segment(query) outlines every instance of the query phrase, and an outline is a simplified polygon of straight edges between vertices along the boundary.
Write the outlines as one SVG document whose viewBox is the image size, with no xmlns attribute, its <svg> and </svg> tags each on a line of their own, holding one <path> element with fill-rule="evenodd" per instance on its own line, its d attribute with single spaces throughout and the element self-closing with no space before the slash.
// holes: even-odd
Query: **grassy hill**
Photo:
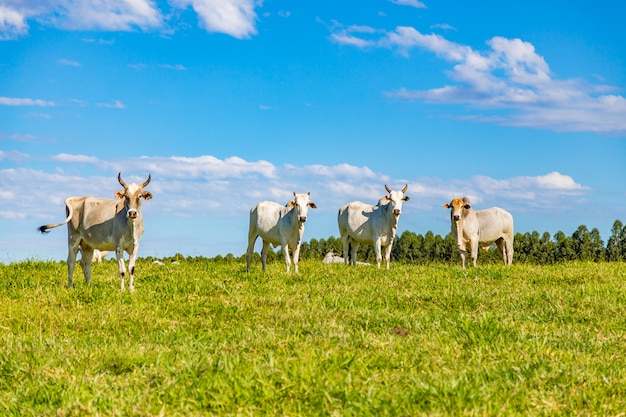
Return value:
<svg viewBox="0 0 626 417">
<path fill-rule="evenodd" d="M 114 260 L 94 265 L 94 287 L 86 287 L 79 268 L 75 277 L 76 289 L 68 289 L 65 263 L 29 261 L 0 266 L 0 414 L 27 416 L 86 416 L 303 415 L 379 416 L 454 415 L 617 415 L 626 409 L 626 263 L 568 263 L 551 266 L 489 265 L 463 271 L 459 266 L 414 266 L 393 264 L 390 271 L 302 260 L 299 275 L 286 275 L 282 262 L 271 263 L 265 275 L 257 263 L 248 275 L 242 262 L 183 261 L 179 264 L 156 265 L 140 259 L 136 269 L 136 293 L 121 292 Z"/>
</svg>

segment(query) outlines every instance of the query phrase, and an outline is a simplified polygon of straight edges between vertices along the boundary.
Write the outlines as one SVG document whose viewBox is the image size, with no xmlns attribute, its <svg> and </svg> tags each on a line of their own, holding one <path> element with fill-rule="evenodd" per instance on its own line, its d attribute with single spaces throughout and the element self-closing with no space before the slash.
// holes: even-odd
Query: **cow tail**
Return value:
<svg viewBox="0 0 626 417">
<path fill-rule="evenodd" d="M 63 222 L 56 224 L 52 224 L 44 225 L 39 227 L 38 230 L 41 234 L 49 233 L 49 229 L 55 228 L 59 226 L 61 226 L 68 223 L 71 219 L 73 215 L 74 211 L 72 205 L 67 202 L 69 201 L 66 201 L 66 211 L 67 217 Z"/>
</svg>

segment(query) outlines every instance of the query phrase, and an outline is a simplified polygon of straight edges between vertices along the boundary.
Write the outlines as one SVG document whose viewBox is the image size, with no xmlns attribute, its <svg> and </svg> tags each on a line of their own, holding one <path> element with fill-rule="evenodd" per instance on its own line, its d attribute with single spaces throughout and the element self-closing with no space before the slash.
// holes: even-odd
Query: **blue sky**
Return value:
<svg viewBox="0 0 626 417">
<path fill-rule="evenodd" d="M 404 205 L 399 229 L 423 234 L 429 231 L 444 235 L 451 229 L 444 204 L 454 197 L 469 196 L 475 208 L 502 207 L 513 213 L 517 232 L 573 233 L 580 224 L 599 229 L 605 242 L 615 219 L 626 221 L 626 30 L 623 24 L 626 3 L 561 1 L 483 2 L 395 0 L 362 1 L 140 0 L 3 0 L 0 9 L 0 261 L 66 258 L 66 231 L 57 229 L 41 237 L 35 227 L 64 219 L 64 199 L 78 194 L 112 198 L 119 185 L 115 179 L 119 170 L 127 181 L 142 182 L 150 172 L 153 198 L 143 204 L 146 229 L 139 256 L 243 254 L 246 248 L 249 207 L 264 199 L 286 203 L 293 191 L 308 192 L 319 209 L 310 211 L 304 240 L 337 236 L 336 210 L 353 199 L 375 203 L 384 193 L 385 183 L 396 190 L 408 183 L 411 200 Z"/>
</svg>

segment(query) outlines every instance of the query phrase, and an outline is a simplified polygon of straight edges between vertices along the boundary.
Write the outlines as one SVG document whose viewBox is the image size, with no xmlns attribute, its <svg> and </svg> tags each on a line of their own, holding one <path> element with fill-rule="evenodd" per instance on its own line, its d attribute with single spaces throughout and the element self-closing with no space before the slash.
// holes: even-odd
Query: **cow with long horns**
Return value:
<svg viewBox="0 0 626 417">
<path fill-rule="evenodd" d="M 404 194 L 408 188 L 408 183 L 401 191 L 393 191 L 385 184 L 385 189 L 389 193 L 379 200 L 378 205 L 372 205 L 357 201 L 346 204 L 339 209 L 338 216 L 338 226 L 343 245 L 343 256 L 346 264 L 357 264 L 356 256 L 360 244 L 374 244 L 377 267 L 380 268 L 382 260 L 382 247 L 386 248 L 385 252 L 386 268 L 389 270 L 391 250 L 396 234 L 403 203 L 409 200 L 409 196 Z"/>
<path fill-rule="evenodd" d="M 82 251 L 81 264 L 86 281 L 91 286 L 91 264 L 94 250 L 115 251 L 118 263 L 121 290 L 125 289 L 124 282 L 126 271 L 123 254 L 125 250 L 129 255 L 128 269 L 130 273 L 129 290 L 134 291 L 134 273 L 136 258 L 140 241 L 144 231 L 144 224 L 141 212 L 141 199 L 150 200 L 153 194 L 142 189 L 150 183 L 151 176 L 142 184 L 126 184 L 118 172 L 118 182 L 123 186 L 123 190 L 118 190 L 114 195 L 117 200 L 87 196 L 79 197 L 71 197 L 65 200 L 67 218 L 62 223 L 41 226 L 38 230 L 42 233 L 46 233 L 50 229 L 66 224 L 68 225 L 68 286 L 73 287 L 72 278 L 78 251 Z"/>
</svg>

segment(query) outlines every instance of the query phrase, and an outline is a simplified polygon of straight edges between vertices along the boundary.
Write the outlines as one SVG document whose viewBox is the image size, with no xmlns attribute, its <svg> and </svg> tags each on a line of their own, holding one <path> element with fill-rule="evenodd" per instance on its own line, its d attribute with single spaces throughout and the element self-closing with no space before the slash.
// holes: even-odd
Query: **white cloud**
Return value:
<svg viewBox="0 0 626 417">
<path fill-rule="evenodd" d="M 434 24 L 430 26 L 432 30 L 433 29 L 437 29 L 448 30 L 456 31 L 458 30 L 454 27 L 446 23 L 442 23 L 444 24 Z"/>
<path fill-rule="evenodd" d="M 424 34 L 411 27 L 398 27 L 392 31 L 383 32 L 372 29 L 365 36 L 357 30 L 346 29 L 337 23 L 331 30 L 331 38 L 338 43 L 362 48 L 367 47 L 393 48 L 408 58 L 410 50 L 418 48 L 432 52 L 443 60 L 452 64 L 451 70 L 447 73 L 452 83 L 427 90 L 415 90 L 402 86 L 393 91 L 384 92 L 386 96 L 402 100 L 417 100 L 440 104 L 460 104 L 465 106 L 467 113 L 460 117 L 482 122 L 559 131 L 588 132 L 622 135 L 626 135 L 626 97 L 614 93 L 615 88 L 605 85 L 596 85 L 577 79 L 555 79 L 544 57 L 539 55 L 531 43 L 518 39 L 510 39 L 496 36 L 486 42 L 488 48 L 482 51 L 451 41 L 438 34 Z"/>
<path fill-rule="evenodd" d="M 184 66 L 180 64 L 173 65 L 171 64 L 164 64 L 159 66 L 164 69 L 169 69 L 179 71 L 184 71 L 188 69 Z"/>
<path fill-rule="evenodd" d="M 224 33 L 239 39 L 243 39 L 248 38 L 257 33 L 255 25 L 257 18 L 255 11 L 256 4 L 255 0 L 175 0 L 173 4 L 181 8 L 185 8 L 191 6 L 199 16 L 201 25 L 209 32 L 215 32 Z"/>
<path fill-rule="evenodd" d="M 493 178 L 482 176 L 445 181 L 433 177 L 398 179 L 370 169 L 349 164 L 296 166 L 290 165 L 276 166 L 266 161 L 248 161 L 234 156 L 223 160 L 210 155 L 194 157 L 151 157 L 105 160 L 86 155 L 59 154 L 48 158 L 57 164 L 53 173 L 27 168 L 29 158 L 22 158 L 25 164 L 21 168 L 0 170 L 0 188 L 4 196 L 19 195 L 24 197 L 6 202 L 4 209 L 8 212 L 23 212 L 32 217 L 41 218 L 51 215 L 50 204 L 62 204 L 65 198 L 74 195 L 94 195 L 106 197 L 117 189 L 117 172 L 121 172 L 126 182 L 143 182 L 150 173 L 153 179 L 149 186 L 155 197 L 151 211 L 181 217 L 246 216 L 250 207 L 261 200 L 288 201 L 293 192 L 310 192 L 320 211 L 331 213 L 347 201 L 358 200 L 374 203 L 385 194 L 384 184 L 397 190 L 408 184 L 408 193 L 413 199 L 408 211 L 437 209 L 452 197 L 469 196 L 475 204 L 483 206 L 489 204 L 515 207 L 519 210 L 539 210 L 560 206 L 563 198 L 582 197 L 592 190 L 575 182 L 572 176 L 555 172 L 535 177 Z M 74 171 L 75 163 L 90 164 L 95 173 L 85 177 L 83 168 L 81 176 L 66 174 Z M 23 196 L 24 187 L 28 188 L 28 195 Z M 0 158 L 8 156 L 3 153 Z"/>
<path fill-rule="evenodd" d="M 333 21 L 331 32 L 331 40 L 339 44 L 353 46 L 360 48 L 364 48 L 372 46 L 376 46 L 376 37 L 379 36 L 379 31 L 369 26 L 359 25 L 354 25 L 346 27 L 335 21 Z"/>
<path fill-rule="evenodd" d="M 392 3 L 399 5 L 408 6 L 416 8 L 426 8 L 427 6 L 422 2 L 418 0 L 388 0 Z"/>
<path fill-rule="evenodd" d="M 0 4 L 0 40 L 14 39 L 24 35 L 28 32 L 28 26 L 26 22 L 26 16 L 19 11 L 4 4 Z"/>
<path fill-rule="evenodd" d="M 130 31 L 137 27 L 144 30 L 161 27 L 163 20 L 161 13 L 153 2 L 149 0 L 105 0 L 101 1 L 83 0 L 62 0 L 56 9 L 57 15 L 51 19 L 56 26 L 66 29 L 75 30 L 91 30 L 95 29 L 113 31 Z"/>
<path fill-rule="evenodd" d="M 582 191 L 587 188 L 579 184 L 577 184 L 571 176 L 561 174 L 558 172 L 553 172 L 546 175 L 537 177 L 536 180 L 538 185 L 543 188 L 551 190 L 574 191 Z"/>
<path fill-rule="evenodd" d="M 476 209 L 499 206 L 510 211 L 528 227 L 543 228 L 546 220 L 595 209 L 585 198 L 592 190 L 576 182 L 572 176 L 556 172 L 538 176 L 523 176 L 508 178 L 475 177 L 450 179 L 431 177 L 400 179 L 363 167 L 348 165 L 276 166 L 266 161 L 247 161 L 238 157 L 220 159 L 210 155 L 194 157 L 145 157 L 104 160 L 84 155 L 60 154 L 47 158 L 56 165 L 43 170 L 28 167 L 35 158 L 25 158 L 18 168 L 0 169 L 0 198 L 3 202 L 0 219 L 5 225 L 17 222 L 15 235 L 4 235 L 8 240 L 22 235 L 25 228 L 32 228 L 32 239 L 37 239 L 35 230 L 38 225 L 62 220 L 64 215 L 63 203 L 67 197 L 89 195 L 111 199 L 120 186 L 117 180 L 118 171 L 127 183 L 144 181 L 150 173 L 153 179 L 147 188 L 155 197 L 144 203 L 143 208 L 148 226 L 141 256 L 146 256 L 162 251 L 169 254 L 194 252 L 183 242 L 188 235 L 199 240 L 200 247 L 210 246 L 238 254 L 244 252 L 249 209 L 259 201 L 268 200 L 285 203 L 291 199 L 293 192 L 311 192 L 311 198 L 318 206 L 307 226 L 306 238 L 337 236 L 336 213 L 340 206 L 350 201 L 358 200 L 375 204 L 386 192 L 383 185 L 398 190 L 408 183 L 408 194 L 411 198 L 404 207 L 402 227 L 420 234 L 430 230 L 444 235 L 449 229 L 446 211 L 441 207 L 453 197 L 469 196 Z M 56 248 L 58 259 L 64 259 L 64 233 L 55 233 L 47 242 Z M 540 218 L 544 223 L 538 226 L 527 219 Z M 77 170 L 75 163 L 89 163 Z"/>
<path fill-rule="evenodd" d="M 35 18 L 40 25 L 69 30 L 133 31 L 138 29 L 144 31 L 159 30 L 168 30 L 166 20 L 158 2 L 151 0 L 5 0 L 0 6 L 0 40 L 14 39 L 27 35 L 29 30 L 28 21 Z M 201 26 L 210 32 L 224 33 L 239 39 L 249 38 L 257 33 L 256 27 L 257 17 L 255 10 L 261 3 L 254 0 L 171 0 L 167 5 L 181 10 L 191 6 L 198 15 Z M 168 18 L 173 18 L 178 13 L 167 13 Z"/>
<path fill-rule="evenodd" d="M 121 101 L 117 100 L 116 100 L 112 103 L 96 103 L 96 105 L 97 107 L 106 108 L 125 109 L 127 107 Z"/>
<path fill-rule="evenodd" d="M 55 103 L 51 101 L 47 101 L 39 99 L 24 98 L 20 98 L 0 97 L 0 105 L 11 106 L 33 106 L 48 107 L 55 106 Z"/>
<path fill-rule="evenodd" d="M 62 153 L 51 157 L 50 159 L 58 162 L 69 163 L 86 163 L 95 164 L 99 162 L 98 158 L 92 156 L 82 155 L 77 155 Z"/>
<path fill-rule="evenodd" d="M 66 59 L 60 59 L 58 62 L 62 65 L 69 66 L 80 67 L 81 65 L 79 62 Z"/>
</svg>

